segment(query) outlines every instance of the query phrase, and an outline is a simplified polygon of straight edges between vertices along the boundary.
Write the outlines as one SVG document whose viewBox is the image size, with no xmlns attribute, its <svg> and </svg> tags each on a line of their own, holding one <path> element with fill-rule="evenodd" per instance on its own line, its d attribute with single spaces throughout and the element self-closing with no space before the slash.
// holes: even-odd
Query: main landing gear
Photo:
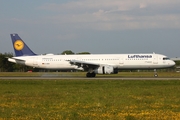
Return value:
<svg viewBox="0 0 180 120">
<path fill-rule="evenodd" d="M 158 77 L 158 74 L 155 68 L 154 70 L 154 77 Z"/>
<path fill-rule="evenodd" d="M 91 74 L 89 71 L 86 75 L 86 77 L 95 77 L 96 75 L 96 73 L 92 72 Z"/>
</svg>

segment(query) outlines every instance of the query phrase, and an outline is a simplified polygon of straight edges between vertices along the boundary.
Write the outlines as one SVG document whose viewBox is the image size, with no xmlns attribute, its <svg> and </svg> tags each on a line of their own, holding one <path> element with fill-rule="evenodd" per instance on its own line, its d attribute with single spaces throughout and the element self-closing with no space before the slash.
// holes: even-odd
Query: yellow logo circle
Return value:
<svg viewBox="0 0 180 120">
<path fill-rule="evenodd" d="M 24 44 L 22 40 L 16 40 L 14 43 L 14 48 L 17 50 L 22 50 L 24 48 Z"/>
</svg>

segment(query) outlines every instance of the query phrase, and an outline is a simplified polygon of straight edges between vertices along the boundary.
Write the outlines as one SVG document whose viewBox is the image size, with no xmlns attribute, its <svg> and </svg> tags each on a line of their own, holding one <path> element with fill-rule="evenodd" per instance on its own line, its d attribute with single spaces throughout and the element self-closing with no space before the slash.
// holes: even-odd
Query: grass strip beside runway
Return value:
<svg viewBox="0 0 180 120">
<path fill-rule="evenodd" d="M 91 80 L 0 80 L 0 119 L 85 119 L 83 120 L 92 119 L 125 119 L 123 120 L 136 119 L 180 119 L 180 81 L 178 80 L 155 81 L 155 80 L 150 81 L 138 80 L 125 80 L 121 81 L 115 80 L 96 80 Z"/>
</svg>

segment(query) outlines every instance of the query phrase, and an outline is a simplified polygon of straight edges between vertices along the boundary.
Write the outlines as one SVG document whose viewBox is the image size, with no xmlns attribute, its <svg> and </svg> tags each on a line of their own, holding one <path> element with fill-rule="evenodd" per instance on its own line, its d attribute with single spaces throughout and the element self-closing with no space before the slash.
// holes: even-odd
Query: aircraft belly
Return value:
<svg viewBox="0 0 180 120">
<path fill-rule="evenodd" d="M 63 69 L 61 70 L 68 69 L 73 69 L 76 67 L 74 66 L 73 66 L 66 62 L 58 63 L 60 62 L 48 62 L 44 63 L 40 63 L 42 64 L 39 66 L 40 68 L 49 69 L 60 69 L 58 70 Z"/>
<path fill-rule="evenodd" d="M 133 65 L 135 64 L 130 65 L 126 65 L 124 64 L 123 66 L 119 66 L 119 69 L 148 69 L 154 67 L 151 65 L 145 65 L 141 64 Z"/>
<path fill-rule="evenodd" d="M 167 68 L 168 66 L 169 65 L 164 65 L 160 64 L 162 65 L 156 64 L 158 65 L 129 65 L 119 66 L 119 69 L 154 69 Z"/>
<path fill-rule="evenodd" d="M 155 67 L 157 66 L 152 66 L 152 61 L 151 60 L 147 61 L 137 60 L 138 61 L 133 60 L 135 61 L 131 60 L 128 60 L 130 61 L 124 61 L 123 65 L 120 64 L 118 68 L 121 69 L 152 69 L 150 68 Z"/>
</svg>

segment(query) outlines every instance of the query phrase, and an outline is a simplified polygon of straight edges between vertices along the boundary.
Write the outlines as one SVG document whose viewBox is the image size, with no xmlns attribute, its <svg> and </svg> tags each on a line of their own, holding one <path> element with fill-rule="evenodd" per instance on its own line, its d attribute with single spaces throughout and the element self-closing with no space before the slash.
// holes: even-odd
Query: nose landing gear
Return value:
<svg viewBox="0 0 180 120">
<path fill-rule="evenodd" d="M 158 77 L 158 74 L 155 68 L 154 70 L 154 77 Z"/>
</svg>

